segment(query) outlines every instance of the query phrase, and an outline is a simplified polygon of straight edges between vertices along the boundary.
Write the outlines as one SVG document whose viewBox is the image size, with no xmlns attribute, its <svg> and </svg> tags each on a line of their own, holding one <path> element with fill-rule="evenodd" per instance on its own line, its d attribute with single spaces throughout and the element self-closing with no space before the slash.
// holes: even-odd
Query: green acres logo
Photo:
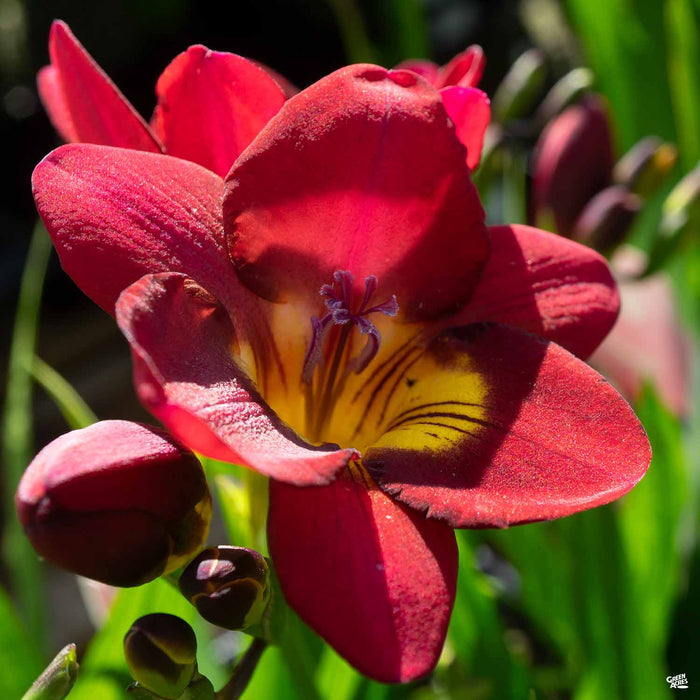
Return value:
<svg viewBox="0 0 700 700">
<path fill-rule="evenodd" d="M 665 679 L 668 682 L 671 689 L 688 689 L 688 684 L 686 674 L 680 674 L 673 676 L 669 676 Z"/>
</svg>

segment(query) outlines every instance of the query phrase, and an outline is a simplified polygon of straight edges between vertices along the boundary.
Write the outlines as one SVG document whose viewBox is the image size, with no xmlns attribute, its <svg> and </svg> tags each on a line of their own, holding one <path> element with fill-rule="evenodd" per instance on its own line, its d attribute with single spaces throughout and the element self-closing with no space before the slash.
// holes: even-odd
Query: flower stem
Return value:
<svg viewBox="0 0 700 700">
<path fill-rule="evenodd" d="M 237 700 L 240 698 L 247 687 L 267 645 L 266 641 L 256 637 L 246 651 L 240 661 L 235 668 L 229 681 L 215 695 L 216 700 Z"/>
<path fill-rule="evenodd" d="M 15 515 L 14 493 L 23 471 L 31 459 L 33 446 L 32 380 L 26 359 L 33 358 L 37 341 L 39 312 L 45 274 L 52 246 L 50 238 L 42 224 L 37 223 L 32 237 L 22 279 L 10 351 L 2 428 L 2 460 L 4 464 L 5 522 L 3 545 L 23 619 L 38 647 L 44 651 L 46 637 L 45 622 L 46 608 L 44 600 L 42 568 Z"/>
<path fill-rule="evenodd" d="M 352 63 L 372 63 L 377 61 L 376 52 L 371 42 L 365 26 L 362 14 L 355 0 L 326 0 L 335 14 L 345 51 L 348 58 Z"/>
</svg>

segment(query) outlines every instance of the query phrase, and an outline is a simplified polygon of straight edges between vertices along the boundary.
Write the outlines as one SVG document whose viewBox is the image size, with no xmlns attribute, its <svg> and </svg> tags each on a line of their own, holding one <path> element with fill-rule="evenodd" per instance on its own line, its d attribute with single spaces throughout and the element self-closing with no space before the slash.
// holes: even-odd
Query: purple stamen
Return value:
<svg viewBox="0 0 700 700">
<path fill-rule="evenodd" d="M 360 312 L 364 312 L 369 301 L 375 292 L 378 284 L 377 278 L 372 275 L 365 278 L 365 292 L 364 296 L 363 301 L 360 308 Z"/>
<path fill-rule="evenodd" d="M 367 336 L 367 343 L 359 355 L 349 361 L 348 366 L 358 373 L 364 369 L 378 353 L 381 339 L 379 331 L 368 317 L 371 313 L 379 313 L 389 316 L 396 316 L 399 308 L 395 295 L 385 301 L 370 308 L 367 307 L 378 286 L 378 279 L 372 275 L 365 278 L 365 289 L 362 302 L 355 314 L 351 310 L 352 287 L 354 278 L 350 271 L 337 270 L 334 274 L 334 284 L 324 284 L 319 291 L 329 312 L 321 319 L 312 317 L 312 338 L 304 360 L 302 378 L 305 383 L 311 383 L 315 369 L 323 358 L 322 347 L 331 324 L 342 325 L 352 323 L 356 325 L 361 334 Z"/>
<path fill-rule="evenodd" d="M 311 317 L 312 331 L 312 338 L 306 353 L 303 365 L 302 378 L 303 382 L 310 384 L 312 380 L 314 370 L 322 358 L 323 343 L 327 332 L 330 326 L 330 315 L 326 315 L 322 320 L 315 317 Z"/>
</svg>

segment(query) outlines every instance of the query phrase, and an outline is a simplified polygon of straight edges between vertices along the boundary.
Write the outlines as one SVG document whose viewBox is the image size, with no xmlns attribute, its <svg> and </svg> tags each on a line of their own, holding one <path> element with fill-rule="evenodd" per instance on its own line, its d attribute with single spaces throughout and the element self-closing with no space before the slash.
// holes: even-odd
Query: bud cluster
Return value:
<svg viewBox="0 0 700 700">
<path fill-rule="evenodd" d="M 539 49 L 529 49 L 515 61 L 497 89 L 492 100 L 493 123 L 489 127 L 485 140 L 481 167 L 475 179 L 483 188 L 518 154 L 517 142 L 524 141 L 521 157 L 536 139 L 530 170 L 532 176 L 528 218 L 532 224 L 586 244 L 607 255 L 625 241 L 644 205 L 668 180 L 678 159 L 677 147 L 654 136 L 642 139 L 615 163 L 614 141 L 606 104 L 602 96 L 592 92 L 594 76 L 588 68 L 576 68 L 563 75 L 542 98 L 548 70 L 544 54 Z M 664 214 L 647 273 L 657 270 L 664 260 L 681 246 L 693 221 L 693 206 L 686 200 L 681 207 L 674 202 L 683 198 L 681 194 L 667 197 Z M 698 177 L 691 173 L 679 191 L 689 193 Z"/>
</svg>

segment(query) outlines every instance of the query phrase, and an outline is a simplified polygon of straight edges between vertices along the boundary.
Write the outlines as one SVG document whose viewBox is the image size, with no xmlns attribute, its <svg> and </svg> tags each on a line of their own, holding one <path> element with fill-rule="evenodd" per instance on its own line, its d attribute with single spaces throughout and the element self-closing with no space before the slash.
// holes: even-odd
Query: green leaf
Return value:
<svg viewBox="0 0 700 700">
<path fill-rule="evenodd" d="M 71 429 L 77 429 L 86 427 L 98 421 L 97 417 L 82 398 L 67 380 L 54 369 L 36 355 L 29 369 L 33 377 L 45 390 L 57 406 Z"/>
<path fill-rule="evenodd" d="M 598 86 L 610 101 L 621 152 L 627 150 L 642 137 L 653 134 L 670 141 L 676 141 L 675 125 L 670 91 L 666 73 L 666 55 L 667 47 L 664 18 L 664 3 L 659 0 L 607 0 L 603 2 L 592 2 L 588 0 L 566 0 L 566 6 L 584 46 L 588 60 L 595 73 Z"/>
<path fill-rule="evenodd" d="M 381 57 L 385 66 L 391 67 L 406 59 L 421 58 L 429 58 L 430 50 L 424 4 L 418 0 L 388 0 L 387 2 L 373 3 L 370 7 L 377 16 L 380 38 L 376 41 L 381 52 Z"/>
<path fill-rule="evenodd" d="M 323 650 L 316 674 L 316 683 L 322 697 L 327 698 L 331 697 L 335 700 L 352 700 L 363 682 L 363 677 L 333 650 L 330 646 L 326 645 Z"/>
<path fill-rule="evenodd" d="M 0 650 L 2 650 L 2 662 L 4 670 L 0 671 L 0 698 L 19 698 L 30 686 L 41 672 L 45 663 L 41 653 L 17 615 L 13 607 L 12 602 L 4 589 L 0 586 Z"/>
<path fill-rule="evenodd" d="M 2 429 L 3 447 L 5 510 L 6 521 L 3 546 L 22 615 L 39 649 L 45 648 L 45 606 L 42 568 L 15 515 L 14 496 L 20 478 L 33 454 L 32 379 L 25 366 L 26 358 L 34 356 L 40 304 L 46 268 L 51 250 L 51 241 L 43 225 L 37 223 L 31 241 L 21 285 L 8 364 L 8 377 Z"/>
<path fill-rule="evenodd" d="M 347 58 L 350 63 L 377 63 L 377 55 L 368 35 L 361 10 L 355 0 L 325 0 L 335 15 L 341 37 Z"/>
<path fill-rule="evenodd" d="M 505 642 L 505 630 L 499 613 L 494 590 L 484 575 L 476 569 L 473 542 L 475 536 L 465 531 L 457 531 L 459 550 L 459 569 L 456 600 L 448 634 L 452 649 L 464 677 L 455 679 L 462 685 L 469 682 L 475 695 L 486 693 L 486 697 L 525 697 L 530 684 L 523 666 L 512 654 Z"/>
<path fill-rule="evenodd" d="M 668 73 L 677 132 L 680 157 L 685 170 L 693 169 L 700 159 L 700 29 L 698 25 L 698 18 L 690 0 L 666 0 L 666 32 L 668 39 Z"/>
<path fill-rule="evenodd" d="M 231 476 L 219 475 L 214 478 L 223 517 L 230 543 L 236 546 L 244 546 L 254 548 L 257 543 L 251 526 L 250 503 L 245 486 Z"/>
<path fill-rule="evenodd" d="M 253 700 L 257 698 L 285 698 L 285 700 L 320 700 L 321 696 L 315 682 L 316 669 L 323 644 L 319 638 L 305 626 L 290 609 L 286 616 L 284 628 L 280 645 L 271 646 L 267 648 L 243 696 L 244 700 Z"/>
<path fill-rule="evenodd" d="M 161 578 L 146 585 L 121 591 L 114 604 L 107 623 L 95 636 L 87 649 L 77 681 L 69 700 L 120 700 L 126 697 L 126 689 L 132 681 L 123 655 L 123 638 L 135 619 L 147 614 L 161 612 L 177 615 L 193 626 L 198 639 L 198 660 L 200 672 L 215 682 L 222 682 L 222 670 L 217 667 L 210 645 L 210 627 L 203 622 L 194 608 L 179 593 L 173 585 Z"/>
<path fill-rule="evenodd" d="M 518 598 L 518 606 L 531 620 L 536 632 L 561 652 L 566 651 L 563 657 L 571 669 L 577 668 L 581 658 L 581 644 L 575 622 L 575 605 L 571 583 L 574 572 L 574 552 L 570 551 L 567 540 L 557 523 L 536 523 L 505 530 L 490 531 L 486 535 L 487 540 L 514 565 L 520 576 L 520 590 Z"/>
<path fill-rule="evenodd" d="M 629 607 L 630 622 L 625 643 L 629 658 L 631 682 L 638 698 L 645 697 L 645 687 L 660 675 L 665 678 L 665 654 L 670 616 L 678 588 L 682 562 L 678 545 L 684 511 L 689 505 L 689 482 L 683 449 L 681 426 L 675 417 L 664 408 L 650 388 L 646 387 L 636 406 L 638 416 L 647 430 L 654 458 L 646 476 L 621 502 L 617 512 L 621 541 L 625 551 L 629 574 L 624 593 Z"/>
</svg>

